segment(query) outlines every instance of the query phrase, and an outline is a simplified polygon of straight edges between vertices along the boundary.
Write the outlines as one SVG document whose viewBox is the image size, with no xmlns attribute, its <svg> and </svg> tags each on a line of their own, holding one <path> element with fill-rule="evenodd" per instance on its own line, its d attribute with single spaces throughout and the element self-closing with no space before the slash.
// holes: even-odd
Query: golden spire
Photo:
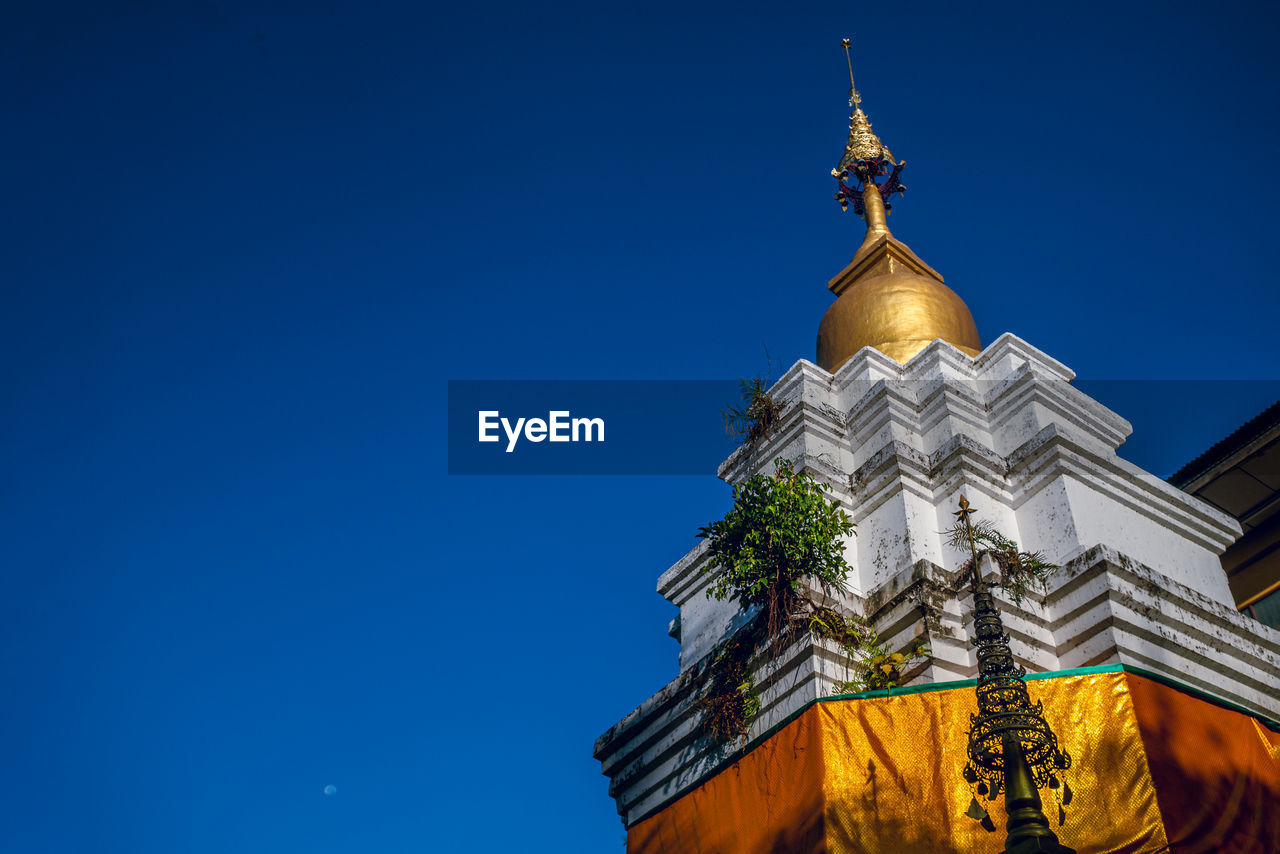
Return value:
<svg viewBox="0 0 1280 854">
<path fill-rule="evenodd" d="M 861 96 L 854 84 L 849 39 L 843 41 L 850 78 L 850 134 L 842 158 L 832 173 L 839 183 L 835 198 L 846 211 L 851 204 L 867 225 L 866 236 L 849 265 L 828 284 L 837 299 L 824 316 L 818 332 L 818 364 L 833 373 L 862 347 L 870 346 L 905 364 L 938 337 L 973 357 L 982 349 L 971 313 L 960 298 L 944 284 L 942 277 L 889 232 L 886 219 L 889 198 L 906 190 L 898 179 L 905 162 L 897 162 L 872 130 L 871 123 L 860 108 Z"/>
<path fill-rule="evenodd" d="M 849 92 L 849 105 L 852 107 L 860 104 L 861 100 L 860 93 L 857 92 L 851 63 L 851 40 L 845 37 L 842 41 L 842 46 L 846 54 L 847 65 L 851 84 Z"/>
<path fill-rule="evenodd" d="M 854 110 L 850 117 L 849 135 L 844 154 L 833 173 L 838 178 L 840 173 L 855 167 L 856 161 L 886 160 L 891 163 L 895 162 L 891 153 L 876 135 L 867 116 L 860 108 L 861 96 L 855 86 L 850 53 L 850 40 L 846 38 L 841 42 L 845 51 L 850 81 L 849 104 Z"/>
</svg>

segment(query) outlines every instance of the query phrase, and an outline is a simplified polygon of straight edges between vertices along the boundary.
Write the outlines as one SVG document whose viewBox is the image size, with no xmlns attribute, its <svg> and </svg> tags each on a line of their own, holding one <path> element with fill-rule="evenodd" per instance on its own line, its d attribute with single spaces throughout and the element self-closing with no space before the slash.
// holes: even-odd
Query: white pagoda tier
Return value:
<svg viewBox="0 0 1280 854">
<path fill-rule="evenodd" d="M 837 606 L 868 619 L 893 650 L 923 638 L 932 655 L 907 676 L 907 685 L 972 678 L 976 674 L 969 600 L 955 591 L 955 574 L 965 556 L 944 544 L 961 493 L 1001 531 L 1060 566 L 1041 595 L 1000 603 L 1016 660 L 1032 673 L 1119 663 L 1162 675 L 1270 719 L 1280 717 L 1280 633 L 1235 611 L 1218 555 L 1241 534 L 1237 521 L 1118 457 L 1116 450 L 1132 430 L 1127 421 L 1072 386 L 1069 368 L 1009 333 L 972 357 L 938 339 L 904 365 L 867 346 L 831 373 L 806 360 L 798 361 L 769 391 L 786 409 L 767 440 L 738 450 L 720 466 L 720 477 L 734 484 L 786 457 L 821 479 L 857 527 L 844 552 L 853 572 Z M 680 609 L 670 630 L 680 643 L 679 675 L 598 739 L 595 750 L 625 823 L 630 824 L 704 779 L 725 761 L 726 752 L 699 735 L 696 701 L 709 653 L 744 621 L 736 603 L 707 597 L 712 580 L 701 544 L 659 577 L 657 591 Z M 834 646 L 806 638 L 757 681 L 765 687 L 750 738 L 767 732 L 847 678 L 850 664 Z"/>
</svg>

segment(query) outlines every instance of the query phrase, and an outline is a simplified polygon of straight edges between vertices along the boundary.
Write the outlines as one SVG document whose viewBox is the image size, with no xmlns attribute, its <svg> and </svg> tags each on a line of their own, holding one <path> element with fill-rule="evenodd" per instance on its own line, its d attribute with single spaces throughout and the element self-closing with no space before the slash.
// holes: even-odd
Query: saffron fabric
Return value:
<svg viewBox="0 0 1280 854">
<path fill-rule="evenodd" d="M 699 854 L 715 852 L 790 852 L 808 854 L 826 851 L 825 806 L 823 755 L 824 722 L 814 705 L 743 757 L 651 818 L 628 829 L 628 852 Z"/>
<path fill-rule="evenodd" d="M 1280 735 L 1246 715 L 1226 710 L 1143 677 L 1130 675 L 1128 683 L 1171 849 L 1182 854 L 1205 852 L 1239 853 L 1280 851 L 1280 760 L 1276 756 Z"/>
<path fill-rule="evenodd" d="M 970 714 L 977 711 L 973 687 L 967 686 L 817 702 L 731 765 L 627 831 L 629 853 L 680 852 L 699 854 L 918 852 L 1001 850 L 1004 837 L 1003 801 L 983 801 L 999 830 L 992 834 L 964 815 L 972 794 L 961 776 Z M 1057 826 L 1057 790 L 1042 790 L 1045 812 L 1062 842 L 1080 852 L 1270 852 L 1280 850 L 1280 736 L 1250 717 L 1162 683 L 1118 669 L 1031 680 L 1027 685 L 1033 701 L 1043 700 L 1047 720 L 1074 761 L 1066 777 L 1074 793 L 1064 826 Z"/>
</svg>

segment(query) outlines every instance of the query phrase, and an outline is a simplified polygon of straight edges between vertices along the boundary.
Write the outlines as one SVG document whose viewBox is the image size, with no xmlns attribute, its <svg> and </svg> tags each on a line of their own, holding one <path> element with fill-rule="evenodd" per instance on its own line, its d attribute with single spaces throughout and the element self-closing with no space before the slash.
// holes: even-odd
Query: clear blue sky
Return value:
<svg viewBox="0 0 1280 854">
<path fill-rule="evenodd" d="M 1012 330 L 1090 378 L 1254 380 L 1280 377 L 1276 356 L 1278 203 L 1276 11 L 1256 3 L 487 3 L 483 4 L 128 2 L 10 6 L 0 23 L 4 115 L 0 271 L 0 513 L 4 586 L 0 601 L 0 849 L 16 853 L 619 851 L 622 829 L 590 751 L 595 737 L 676 674 L 676 645 L 664 632 L 673 610 L 653 592 L 655 579 L 728 504 L 728 488 L 706 477 L 446 477 L 443 409 L 447 379 L 733 377 L 762 370 L 764 346 L 782 364 L 810 357 L 830 278 L 859 244 L 861 224 L 830 200 L 848 114 L 841 36 L 852 35 L 863 103 L 885 142 L 908 163 L 892 227 L 969 302 L 985 342 Z M 1135 423 L 1134 459 L 1164 476 L 1268 402 L 1263 394 L 1225 408 L 1175 382 L 1157 386 L 1173 418 L 1151 403 L 1108 401 Z"/>
</svg>

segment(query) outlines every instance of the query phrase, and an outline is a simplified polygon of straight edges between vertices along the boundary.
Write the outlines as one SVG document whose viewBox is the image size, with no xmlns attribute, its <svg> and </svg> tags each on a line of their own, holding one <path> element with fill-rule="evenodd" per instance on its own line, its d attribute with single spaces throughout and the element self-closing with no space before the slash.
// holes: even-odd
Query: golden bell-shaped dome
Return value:
<svg viewBox="0 0 1280 854">
<path fill-rule="evenodd" d="M 878 188 L 868 181 L 863 194 L 864 215 L 868 226 L 866 238 L 849 265 L 828 284 L 837 299 L 821 320 L 817 341 L 817 359 L 820 366 L 833 373 L 863 347 L 870 346 L 904 364 L 938 338 L 946 341 L 972 357 L 980 354 L 981 346 L 974 320 L 964 301 L 943 283 L 943 278 L 890 233 L 885 222 L 884 204 Z"/>
</svg>

